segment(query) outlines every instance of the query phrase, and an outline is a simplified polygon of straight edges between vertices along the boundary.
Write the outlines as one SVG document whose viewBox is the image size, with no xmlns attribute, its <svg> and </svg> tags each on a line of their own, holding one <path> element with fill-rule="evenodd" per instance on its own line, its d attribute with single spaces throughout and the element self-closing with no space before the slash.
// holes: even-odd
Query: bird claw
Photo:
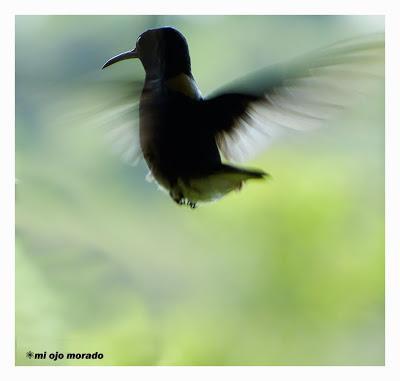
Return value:
<svg viewBox="0 0 400 381">
<path fill-rule="evenodd" d="M 189 200 L 187 200 L 187 204 L 190 208 L 195 209 L 197 207 L 196 203 Z"/>
<path fill-rule="evenodd" d="M 186 205 L 193 209 L 195 209 L 197 206 L 196 202 L 193 202 L 189 200 L 184 198 L 185 197 L 173 197 L 171 194 L 171 196 L 175 202 L 179 205 Z"/>
</svg>

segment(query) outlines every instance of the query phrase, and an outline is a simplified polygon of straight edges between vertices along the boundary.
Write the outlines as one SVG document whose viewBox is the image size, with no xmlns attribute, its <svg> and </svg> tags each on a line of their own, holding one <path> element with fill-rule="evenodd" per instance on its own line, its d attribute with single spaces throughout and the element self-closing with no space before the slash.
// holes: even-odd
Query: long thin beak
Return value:
<svg viewBox="0 0 400 381">
<path fill-rule="evenodd" d="M 103 65 L 102 69 L 103 69 L 111 65 L 120 61 L 134 58 L 138 58 L 138 55 L 136 49 L 133 49 L 133 50 L 121 53 L 115 56 L 110 59 Z"/>
</svg>

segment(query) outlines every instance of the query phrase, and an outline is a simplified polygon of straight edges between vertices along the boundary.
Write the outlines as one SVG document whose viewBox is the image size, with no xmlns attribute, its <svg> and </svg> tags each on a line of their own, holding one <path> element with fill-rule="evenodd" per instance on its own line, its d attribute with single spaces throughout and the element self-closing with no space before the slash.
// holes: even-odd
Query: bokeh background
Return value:
<svg viewBox="0 0 400 381">
<path fill-rule="evenodd" d="M 105 144 L 103 132 L 87 122 L 108 87 L 101 87 L 102 79 L 144 77 L 140 62 L 126 61 L 103 73 L 99 69 L 110 56 L 133 47 L 138 35 L 149 27 L 173 25 L 186 35 L 191 49 L 193 73 L 204 94 L 247 72 L 340 39 L 384 29 L 383 17 L 242 16 L 17 16 L 16 21 L 16 253 L 16 364 L 21 365 L 376 365 L 384 365 L 384 85 L 382 80 L 353 110 L 321 130 L 281 141 L 250 164 L 265 169 L 274 179 L 266 183 L 255 182 L 213 204 L 193 210 L 176 206 L 166 195 L 144 180 L 147 171 L 143 161 L 135 168 L 123 164 Z M 30 360 L 24 355 L 28 352 L 102 352 L 104 360 Z"/>
</svg>

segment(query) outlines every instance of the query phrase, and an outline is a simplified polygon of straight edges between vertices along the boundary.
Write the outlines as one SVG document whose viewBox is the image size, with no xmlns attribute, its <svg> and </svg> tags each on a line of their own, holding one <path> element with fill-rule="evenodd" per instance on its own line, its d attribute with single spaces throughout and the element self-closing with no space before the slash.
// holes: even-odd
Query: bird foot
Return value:
<svg viewBox="0 0 400 381">
<path fill-rule="evenodd" d="M 187 204 L 191 209 L 195 209 L 197 207 L 196 203 L 189 200 L 187 200 Z"/>
<path fill-rule="evenodd" d="M 186 205 L 192 209 L 193 209 L 197 208 L 197 204 L 196 203 L 186 199 L 182 198 L 181 199 L 176 201 L 178 205 Z"/>
<path fill-rule="evenodd" d="M 191 209 L 195 209 L 197 206 L 196 202 L 194 202 L 185 198 L 181 195 L 175 195 L 171 192 L 170 191 L 170 195 L 173 200 L 179 205 L 186 205 L 190 207 Z"/>
</svg>

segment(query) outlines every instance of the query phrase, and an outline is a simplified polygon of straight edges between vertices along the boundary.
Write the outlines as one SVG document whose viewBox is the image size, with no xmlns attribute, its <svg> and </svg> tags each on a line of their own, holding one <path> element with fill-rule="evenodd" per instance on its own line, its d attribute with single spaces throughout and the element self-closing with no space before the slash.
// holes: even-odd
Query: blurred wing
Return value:
<svg viewBox="0 0 400 381">
<path fill-rule="evenodd" d="M 268 147 L 275 139 L 292 131 L 308 131 L 322 126 L 342 110 L 351 106 L 357 98 L 367 92 L 368 85 L 383 77 L 382 73 L 384 58 L 384 34 L 377 34 L 339 42 L 287 63 L 273 66 L 254 73 L 227 86 L 205 100 L 204 107 L 206 118 L 213 123 L 206 123 L 213 126 L 217 144 L 226 159 L 236 161 L 246 160 Z"/>
<path fill-rule="evenodd" d="M 113 79 L 109 80 L 96 79 L 98 80 L 87 81 L 86 91 L 90 92 L 88 96 L 95 99 L 96 107 L 84 111 L 91 125 L 102 130 L 106 143 L 110 145 L 112 152 L 117 155 L 126 163 L 130 165 L 136 165 L 139 160 L 142 156 L 139 140 L 139 99 L 144 81 L 120 80 Z"/>
</svg>

